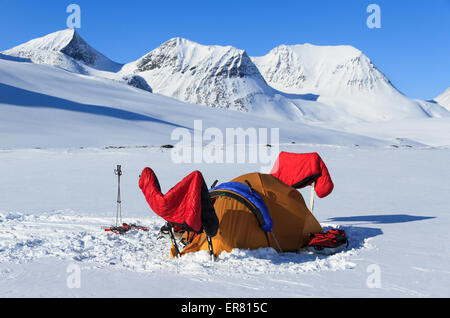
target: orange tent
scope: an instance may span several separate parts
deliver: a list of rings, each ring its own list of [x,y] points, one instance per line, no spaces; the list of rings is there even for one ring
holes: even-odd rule
[[[295,252],[308,244],[310,233],[323,232],[322,228],[317,220],[308,209],[302,196],[296,189],[284,183],[276,177],[269,174],[251,173],[239,177],[231,181],[248,186],[254,194],[262,200],[267,208],[268,215],[263,216],[258,206],[247,198],[231,191],[225,190],[211,190],[210,194],[219,222],[219,229],[217,235],[211,238],[215,257],[217,257],[224,251],[230,252],[233,248],[252,249],[271,247],[279,251],[288,252]],[[181,255],[202,250],[209,250],[207,236],[204,232],[195,236],[187,246],[181,251]],[[185,240],[189,241],[191,233],[185,233]],[[173,246],[171,252],[172,257],[176,254]]]

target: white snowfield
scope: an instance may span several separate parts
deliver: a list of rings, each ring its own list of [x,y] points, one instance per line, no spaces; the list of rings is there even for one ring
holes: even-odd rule
[[[244,51],[229,47],[201,46],[182,39],[173,39],[144,58],[123,67],[111,61],[90,47],[74,32],[62,31],[0,54],[0,242],[0,297],[359,297],[450,297],[450,254],[446,245],[450,238],[446,226],[450,220],[448,194],[450,190],[450,118],[443,104],[409,99],[397,91],[360,51],[350,47],[320,49],[309,45],[277,48],[263,58],[249,58]],[[326,229],[337,227],[346,230],[351,244],[345,251],[331,256],[319,256],[304,251],[280,254],[269,248],[250,251],[237,249],[221,255],[216,262],[211,262],[207,253],[200,252],[177,259],[169,258],[170,242],[157,236],[163,221],[151,211],[138,187],[138,177],[144,167],[149,166],[157,173],[164,193],[193,170],[201,170],[208,185],[215,181],[226,182],[242,174],[262,170],[262,163],[174,163],[171,150],[159,146],[179,143],[170,136],[178,128],[193,135],[200,132],[193,122],[200,120],[203,130],[216,127],[224,136],[227,128],[269,128],[268,139],[246,146],[253,151],[318,152],[326,163],[335,184],[334,193],[323,199],[316,199],[314,214]],[[113,171],[117,164],[123,165],[122,192],[124,222],[149,226],[149,231],[133,231],[121,236],[105,232],[102,227],[114,225],[117,179]],[[221,149],[236,141],[203,139],[191,146]],[[124,75],[145,79],[154,93],[127,84]],[[279,128],[279,140],[272,141],[270,128]],[[327,49],[341,52],[328,61]],[[236,96],[243,96],[243,110],[234,101]],[[283,66],[276,70],[271,63],[278,58]],[[215,108],[202,105],[212,100],[219,102]],[[305,71],[292,70],[294,60]],[[307,199],[310,189],[300,191]],[[364,95],[374,102],[364,104]],[[362,107],[351,106],[353,99]]]
[[[295,145],[282,147],[285,151],[302,152],[318,151],[328,165],[336,186],[332,194],[324,199],[317,199],[314,213],[325,229],[337,227],[346,230],[350,241],[349,249],[331,256],[312,255],[306,252],[278,254],[274,249],[266,248],[252,251],[238,250],[222,254],[216,262],[211,262],[207,253],[199,252],[177,259],[169,258],[169,240],[158,239],[159,227],[165,223],[151,211],[138,187],[138,177],[143,167],[151,166],[159,177],[163,191],[167,191],[192,170],[200,169],[209,185],[217,178],[222,182],[251,171],[258,171],[258,165],[200,164],[171,164],[170,151],[157,148],[127,149],[41,149],[1,151],[0,216],[0,296],[63,297],[347,297],[449,297],[450,265],[450,257],[445,244],[450,238],[446,228],[449,223],[448,200],[450,171],[446,168],[450,155],[450,149],[367,148]],[[122,236],[105,233],[101,227],[113,225],[115,216],[116,177],[113,172],[116,164],[123,164],[122,191],[124,221],[149,226],[149,232],[134,231]],[[80,288],[70,288],[74,265],[80,269]],[[303,194],[308,197],[308,189]]]

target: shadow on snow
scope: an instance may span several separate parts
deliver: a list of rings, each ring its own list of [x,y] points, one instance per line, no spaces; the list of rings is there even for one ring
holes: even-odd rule
[[[179,125],[145,115],[129,111],[111,107],[95,105],[84,104],[40,93],[34,92],[8,85],[0,83],[0,104],[7,104],[13,106],[24,107],[47,108],[51,108],[68,111],[84,113],[94,115],[104,116],[123,120],[151,122],[178,127],[184,127]]]
[[[324,260],[328,258],[332,255],[326,255],[310,253],[305,249],[300,250],[298,253],[290,252],[277,253],[274,248],[262,248],[254,250],[240,250],[244,253],[233,254],[233,259],[247,259],[251,257],[270,261],[273,265],[278,265],[291,263],[300,264],[308,262],[313,262],[319,260]],[[343,251],[339,253],[333,254],[334,255],[344,254],[350,251],[356,251],[365,247],[366,240],[373,237],[384,234],[380,228],[373,228],[354,226],[340,226],[339,229],[345,230],[348,237],[349,243],[348,247]],[[335,227],[329,226],[323,226],[324,231],[327,231]]]
[[[337,217],[329,218],[329,221],[348,222],[366,222],[376,224],[384,224],[403,223],[423,220],[432,219],[436,217],[422,216],[417,216],[405,214],[389,214],[387,215],[371,215],[359,216],[341,217]]]

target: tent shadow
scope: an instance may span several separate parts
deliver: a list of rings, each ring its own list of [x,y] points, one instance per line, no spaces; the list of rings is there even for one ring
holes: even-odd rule
[[[251,257],[258,259],[270,261],[273,265],[279,265],[292,263],[293,264],[300,264],[310,262],[314,262],[318,260],[324,260],[330,257],[330,255],[325,255],[308,252],[306,248],[301,249],[297,253],[293,252],[286,252],[278,253],[274,248],[262,248],[254,250],[240,250],[244,252],[233,257],[245,259]],[[337,255],[345,253],[351,253],[367,247],[367,240],[369,239],[383,234],[383,232],[380,228],[353,226],[339,226],[339,229],[344,230],[348,236],[349,244],[347,248],[343,251],[333,255]],[[323,225],[324,232],[336,227]]]
[[[384,224],[403,223],[424,220],[436,218],[437,217],[423,216],[419,216],[404,214],[385,214],[381,215],[371,215],[359,216],[341,217],[337,217],[329,218],[328,221],[347,222],[365,222],[373,224]]]

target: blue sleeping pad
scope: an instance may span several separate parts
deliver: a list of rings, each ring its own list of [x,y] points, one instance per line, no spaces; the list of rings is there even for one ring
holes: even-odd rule
[[[221,195],[233,197],[227,193],[229,192],[221,191],[225,190],[233,193],[238,196],[233,198],[239,200],[239,197],[245,198],[248,201],[252,203],[255,208],[249,206],[243,199],[242,203],[246,204],[249,209],[254,213],[258,221],[260,228],[265,232],[271,232],[273,227],[273,222],[270,215],[267,207],[260,195],[249,186],[245,184],[238,182],[227,182],[215,187],[210,190],[210,195],[213,197],[221,196]]]

